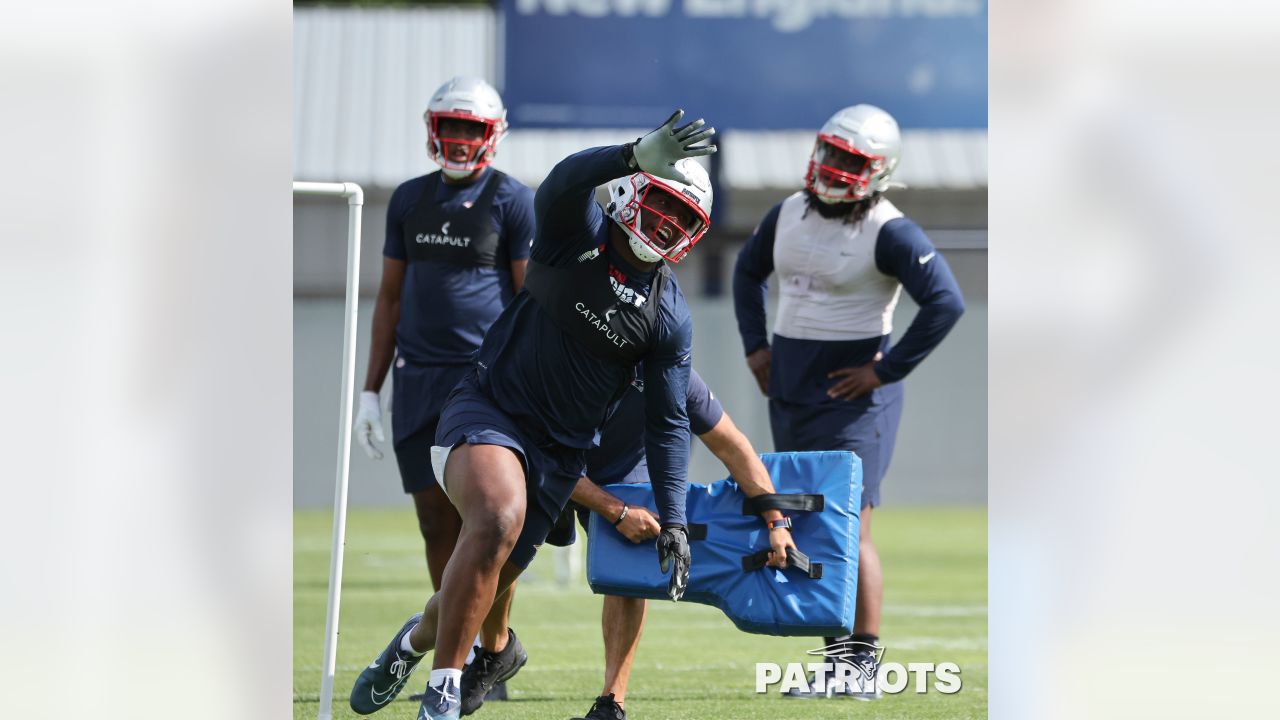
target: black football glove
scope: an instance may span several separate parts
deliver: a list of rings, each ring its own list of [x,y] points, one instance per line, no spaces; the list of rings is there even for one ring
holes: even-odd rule
[[[691,554],[686,526],[664,526],[656,542],[660,568],[663,573],[671,572],[668,591],[669,596],[674,602],[681,599],[688,585],[691,562]]]

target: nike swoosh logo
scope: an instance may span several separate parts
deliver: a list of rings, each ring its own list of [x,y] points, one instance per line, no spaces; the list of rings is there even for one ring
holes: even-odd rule
[[[927,263],[936,255],[936,251],[934,251],[918,259],[919,264],[923,265]]]
[[[368,669],[376,669],[380,666],[378,660],[374,660],[368,667]]]
[[[384,704],[389,701],[392,693],[400,688],[404,683],[404,679],[395,683],[384,691],[380,692],[375,688],[371,688],[372,697],[373,703],[379,705]]]

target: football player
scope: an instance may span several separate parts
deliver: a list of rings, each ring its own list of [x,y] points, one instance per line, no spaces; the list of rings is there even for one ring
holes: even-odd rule
[[[418,720],[460,718],[459,686],[465,659],[483,618],[533,558],[584,473],[586,452],[595,445],[607,410],[631,382],[636,364],[643,362],[646,387],[644,437],[662,526],[656,545],[673,600],[683,595],[691,562],[684,513],[690,432],[685,406],[692,347],[692,320],[674,275],[665,264],[682,259],[709,230],[712,195],[708,174],[692,158],[714,153],[713,132],[701,119],[679,127],[679,110],[657,129],[632,143],[584,150],[558,163],[535,194],[537,228],[523,289],[492,324],[470,369],[446,401],[439,421],[433,455],[444,490],[462,518],[460,534],[437,594],[397,632],[385,650],[360,674],[351,694],[352,708],[363,715],[378,710],[393,699],[425,652],[434,648],[433,666]],[[526,658],[513,633],[485,649],[505,657],[512,675]],[[614,180],[607,212],[594,203],[595,187]]]
[[[660,523],[645,506],[628,505],[600,486],[617,483],[638,484],[650,482],[643,438],[635,429],[644,426],[645,410],[644,383],[638,376],[600,428],[600,445],[588,452],[586,475],[579,479],[571,498],[577,507],[579,521],[586,529],[590,512],[596,512],[636,544],[659,536]],[[746,436],[738,429],[697,372],[691,370],[685,405],[692,431],[723,464],[748,498],[776,492],[769,475]],[[603,691],[582,720],[625,720],[624,702],[631,669],[640,638],[648,603],[642,598],[604,596],[601,621],[606,660]],[[461,686],[463,715],[469,714],[480,706],[504,668],[501,654],[478,649],[475,661],[465,669]],[[762,512],[772,550],[768,565],[785,568],[788,548],[794,548],[789,520],[777,509]],[[497,602],[494,607],[509,612],[510,603]],[[506,623],[506,616],[493,620],[494,626]]]
[[[892,455],[903,402],[903,380],[943,339],[965,310],[960,290],[946,262],[921,229],[884,197],[900,158],[900,134],[896,121],[884,110],[863,104],[841,109],[821,127],[811,154],[804,188],[770,209],[740,252],[734,274],[735,310],[749,368],[769,402],[771,427],[776,451],[852,450],[862,459],[863,483],[855,628],[852,636],[825,639],[830,662],[850,658],[864,678],[875,677],[883,585],[881,567],[871,533],[873,509],[880,504],[880,485]],[[890,345],[893,311],[903,287],[920,308],[898,343]],[[778,274],[779,302],[771,344],[766,331],[765,304],[768,276]],[[849,694],[862,699],[878,697],[876,692],[844,687],[823,687],[792,695],[798,697]]]
[[[388,207],[382,277],[374,311],[368,370],[355,423],[356,440],[373,460],[384,457],[374,441],[385,441],[379,393],[390,367],[394,377],[390,407],[395,411],[392,442],[405,494],[412,496],[433,587],[438,589],[462,521],[439,486],[429,457],[444,400],[465,374],[485,332],[522,285],[534,231],[533,190],[491,166],[499,143],[507,132],[506,111],[496,90],[480,78],[461,76],[444,83],[431,96],[424,114],[428,155],[441,169],[405,182],[394,191]],[[505,687],[497,686],[494,697],[505,697]]]

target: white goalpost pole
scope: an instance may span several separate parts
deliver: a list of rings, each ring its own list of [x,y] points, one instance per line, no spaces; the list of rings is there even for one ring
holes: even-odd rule
[[[345,538],[354,388],[357,321],[363,192],[359,185],[349,182],[341,183],[295,182],[292,187],[295,194],[345,197],[349,208],[342,379],[337,467],[326,624],[318,720],[331,720],[338,635],[338,624]]]

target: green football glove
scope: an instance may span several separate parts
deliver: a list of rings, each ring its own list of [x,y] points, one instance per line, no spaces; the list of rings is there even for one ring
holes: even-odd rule
[[[684,114],[684,110],[676,110],[663,125],[635,142],[632,150],[635,161],[640,170],[655,176],[690,184],[690,180],[683,171],[676,166],[677,161],[687,158],[709,155],[716,152],[718,148],[715,144],[697,145],[703,141],[711,139],[715,133],[714,127],[703,128],[705,123],[703,119],[699,119],[679,128],[674,127]]]

